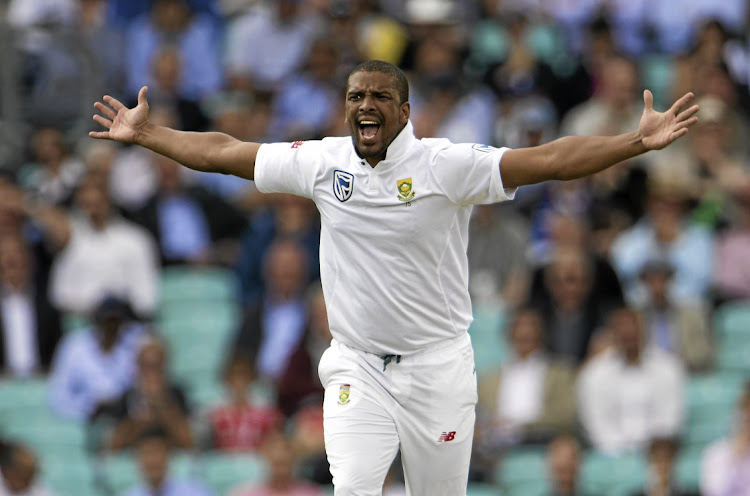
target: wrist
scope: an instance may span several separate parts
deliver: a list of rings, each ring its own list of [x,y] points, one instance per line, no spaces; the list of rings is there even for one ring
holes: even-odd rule
[[[150,139],[153,135],[155,130],[158,126],[157,126],[147,121],[138,128],[137,127],[135,138],[133,143],[137,145],[142,146],[148,148],[148,143]]]

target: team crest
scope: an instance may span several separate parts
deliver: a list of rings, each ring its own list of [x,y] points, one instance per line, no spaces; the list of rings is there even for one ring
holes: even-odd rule
[[[412,189],[412,178],[404,178],[406,179],[397,180],[398,199],[403,202],[409,202],[415,197],[415,193]]]
[[[496,148],[485,144],[475,144],[471,147],[474,149],[481,152],[488,153],[496,150]]]
[[[340,202],[345,202],[351,197],[353,190],[353,184],[354,176],[347,172],[335,169],[333,177],[333,190],[336,197]]]
[[[350,399],[350,384],[341,384],[339,391],[339,396],[338,405],[345,405],[349,403]]]

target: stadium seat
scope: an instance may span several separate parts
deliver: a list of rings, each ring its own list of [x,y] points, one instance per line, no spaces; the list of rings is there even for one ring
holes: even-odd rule
[[[85,425],[73,421],[62,420],[46,410],[42,410],[34,412],[15,412],[9,416],[7,411],[2,420],[2,434],[18,441],[26,443],[39,450],[83,450],[86,445],[86,432]]]
[[[104,491],[114,495],[118,495],[142,482],[137,462],[133,452],[124,452],[114,454],[108,454],[97,459],[97,472],[98,480]],[[175,453],[171,456],[169,471],[170,475],[180,478],[194,477],[196,470],[196,459],[191,453]]]
[[[676,464],[675,474],[676,482],[680,488],[687,491],[696,492],[699,490],[700,481],[701,461],[703,451],[702,447],[697,449],[683,449]]]
[[[496,483],[504,489],[507,494],[529,496],[537,496],[547,488],[546,477],[547,479],[546,450],[542,447],[516,447],[508,451],[501,459],[496,474]]]
[[[203,456],[201,472],[207,482],[217,494],[223,495],[228,493],[229,489],[238,484],[245,483],[259,482],[264,479],[267,469],[265,460],[258,455],[250,454],[234,454],[208,453]]]
[[[94,461],[85,453],[68,450],[64,452],[38,452],[40,464],[40,475],[50,488],[54,489],[57,495],[83,495],[87,496],[95,494]]]
[[[201,268],[185,267],[175,267],[166,267],[162,273],[160,285],[160,300],[163,305],[175,300],[192,300],[196,301],[219,300],[235,300],[238,295],[238,284],[234,273],[228,269],[212,267]]]
[[[4,379],[0,380],[0,422],[5,413],[11,411],[22,413],[23,412],[31,412],[44,411],[48,409],[48,384],[46,379],[40,378],[33,378],[29,379]]]
[[[467,496],[498,496],[504,494],[499,487],[490,484],[470,483],[467,488]]]
[[[658,54],[649,54],[643,58],[640,64],[640,69],[643,87],[649,88],[654,96],[654,101],[656,106],[662,107],[670,105],[672,82],[673,84],[674,68],[669,56]]]
[[[748,357],[750,353],[750,303],[730,303],[722,306],[714,314],[714,328],[718,345],[718,351],[717,362],[720,369],[746,375],[750,372],[750,361]]]
[[[585,454],[581,470],[581,481],[584,492],[595,494],[606,494],[616,496],[633,492],[643,487],[646,479],[646,461],[641,455],[633,454],[614,456],[604,455],[593,450]]]
[[[474,319],[469,329],[474,351],[477,375],[502,365],[507,355],[507,346],[504,334],[504,330],[506,317],[502,311],[496,308],[476,306],[473,310]]]
[[[727,433],[730,427],[736,402],[742,387],[743,378],[732,373],[717,372],[713,373],[698,375],[690,377],[686,391],[687,407],[687,421],[684,436],[684,444],[698,448],[721,437]]]

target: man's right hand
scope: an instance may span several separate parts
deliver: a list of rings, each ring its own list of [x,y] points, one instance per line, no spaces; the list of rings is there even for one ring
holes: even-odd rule
[[[145,86],[140,89],[138,96],[138,103],[136,107],[129,109],[116,99],[108,95],[102,97],[105,103],[97,102],[93,105],[102,115],[96,114],[92,117],[95,121],[107,129],[107,131],[93,131],[89,133],[90,137],[98,139],[107,139],[124,143],[136,143],[140,131],[148,121],[149,107],[146,96],[147,87]]]

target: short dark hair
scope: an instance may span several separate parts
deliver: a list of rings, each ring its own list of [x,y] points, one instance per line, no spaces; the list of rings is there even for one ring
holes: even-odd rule
[[[361,72],[377,72],[388,75],[393,81],[395,89],[397,90],[401,103],[407,102],[409,98],[409,87],[407,78],[403,71],[394,65],[384,61],[378,60],[369,60],[358,65],[349,73],[349,79],[355,74]]]

